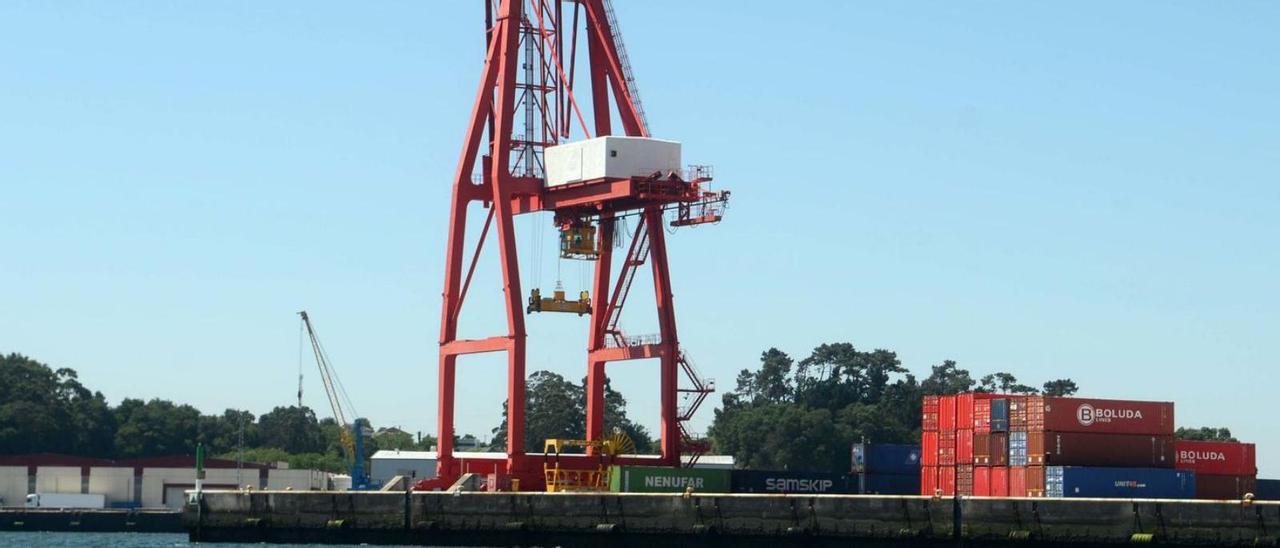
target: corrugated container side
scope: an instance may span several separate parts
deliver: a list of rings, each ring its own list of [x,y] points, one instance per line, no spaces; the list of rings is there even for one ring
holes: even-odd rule
[[[973,496],[991,496],[991,468],[987,466],[976,466],[973,471]]]
[[[684,492],[689,486],[696,492],[712,493],[716,492],[725,493],[730,492],[731,486],[730,471],[717,469],[677,468],[630,466],[612,466],[610,470],[610,489],[614,492]]]
[[[975,432],[973,436],[974,458],[974,464],[981,466],[990,466],[992,463],[992,451],[991,434]]]
[[[955,430],[957,425],[956,420],[956,396],[941,396],[939,399],[939,431]]]
[[[1241,500],[1246,493],[1253,493],[1257,499],[1257,479],[1251,475],[1242,475],[1238,476],[1201,474],[1197,473],[1195,477],[1195,484],[1196,488],[1195,495],[1197,499],[1222,500]]]
[[[994,433],[990,435],[989,442],[990,447],[989,452],[991,456],[991,465],[996,466],[1007,466],[1009,463],[1009,452],[1008,433]]]
[[[898,495],[912,495],[920,493],[922,488],[921,477],[919,473],[911,475],[901,474],[868,474],[863,478],[864,484],[861,491],[862,494]],[[852,476],[851,481],[857,482],[858,478]]]
[[[1025,431],[1027,428],[1027,410],[1025,397],[1008,397],[1009,427],[1009,431]]]
[[[974,473],[974,465],[956,465],[956,494],[967,496],[973,495]]]
[[[939,432],[934,431],[932,432],[926,431],[922,433],[921,462],[923,466],[936,466],[940,463],[938,461],[939,447]]]
[[[1026,466],[1028,463],[1028,433],[1024,431],[1014,431],[1009,433],[1008,450],[1008,461],[1010,466]]]
[[[1187,499],[1195,497],[1196,480],[1194,472],[1181,470],[1150,468],[1082,467],[1048,467],[1044,474],[1049,486],[1048,491],[1055,496],[1072,497],[1138,498],[1174,498]]]
[[[954,496],[956,493],[956,480],[957,478],[955,466],[940,466],[938,469],[938,486],[942,491],[943,496]]]
[[[1006,497],[1010,495],[1010,479],[1009,468],[1004,466],[996,466],[990,468],[990,490],[991,496],[998,497]]]
[[[991,402],[994,400],[985,399],[974,402],[973,420],[972,422],[975,433],[989,433],[991,430],[990,418],[991,420]]]
[[[998,398],[990,400],[990,430],[993,432],[1007,432],[1009,429],[1009,398]]]
[[[1009,496],[1014,497],[1024,497],[1028,496],[1026,466],[1010,466],[1008,474],[1009,476]]]
[[[945,430],[939,432],[938,462],[940,466],[954,466],[956,463],[956,432],[953,430]]]
[[[1255,495],[1258,500],[1280,500],[1280,480],[1272,479],[1257,479]]]
[[[854,493],[857,486],[857,476],[849,478],[836,474],[776,471],[735,470],[731,472],[731,487],[733,492],[738,493],[810,494],[831,494]],[[849,479],[853,479],[855,483],[851,487]]]
[[[938,467],[934,466],[922,466],[920,477],[920,495],[933,496],[939,487],[938,480]]]
[[[1028,429],[1058,432],[1086,432],[1124,434],[1170,435],[1174,433],[1174,405],[1170,402],[1162,402],[1046,397],[1030,397],[1028,401]]]
[[[1256,475],[1256,446],[1251,443],[1175,440],[1174,445],[1176,468],[1194,471],[1201,475],[1248,476]]]
[[[970,429],[964,429],[956,431],[956,464],[973,464],[975,451],[974,446],[974,432]]]
[[[1028,465],[1069,466],[1150,467],[1163,468],[1172,468],[1174,463],[1174,445],[1172,436],[1082,433],[1074,432],[1043,432],[1033,431],[1027,433],[1027,451]]]
[[[863,469],[869,473],[894,474],[905,474],[916,475],[921,464],[922,454],[922,447],[918,445],[894,444],[855,444],[862,446],[863,462]]]
[[[1045,467],[1041,466],[1028,466],[1026,469],[1026,478],[1027,496],[1036,497],[1041,497],[1046,496],[1046,484]]]
[[[956,429],[972,428],[973,419],[973,404],[975,400],[973,393],[962,393],[956,395]]]
[[[939,396],[933,395],[928,395],[923,397],[922,406],[922,430],[926,432],[936,432],[939,427]]]

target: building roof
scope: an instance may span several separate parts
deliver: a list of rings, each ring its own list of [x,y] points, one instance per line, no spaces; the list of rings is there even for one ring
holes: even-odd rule
[[[77,456],[53,453],[29,453],[31,454],[0,455],[0,466],[71,466],[75,467],[96,466],[109,466],[114,464],[113,460],[98,458]]]
[[[128,459],[108,459],[49,453],[33,453],[14,455],[0,455],[0,466],[63,466],[86,467],[97,466],[101,467],[168,468],[194,468],[196,458],[192,455],[174,455]],[[211,469],[241,468],[262,470],[274,468],[276,466],[246,461],[238,467],[236,460],[205,458],[205,468]]]

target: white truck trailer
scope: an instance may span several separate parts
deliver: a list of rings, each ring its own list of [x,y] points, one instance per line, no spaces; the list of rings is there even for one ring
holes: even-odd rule
[[[100,509],[106,506],[104,494],[54,493],[37,493],[27,495],[25,504],[26,508]]]

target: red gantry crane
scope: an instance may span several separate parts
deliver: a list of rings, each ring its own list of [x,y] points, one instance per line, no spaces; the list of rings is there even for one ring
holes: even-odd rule
[[[660,458],[616,458],[611,462],[680,466],[682,452],[696,456],[707,448],[684,425],[715,386],[700,375],[681,350],[676,329],[664,225],[687,226],[720,221],[729,192],[708,190],[711,169],[699,166],[682,169],[679,143],[652,139],[611,4],[606,0],[484,0],[487,50],[485,64],[454,179],[446,259],[439,355],[439,477],[420,488],[444,487],[467,471],[498,472],[527,490],[541,489],[544,456],[525,454],[526,313],[567,312],[589,317],[587,359],[586,438],[594,443],[604,439],[604,382],[607,362],[657,358],[661,393]],[[504,462],[467,463],[453,453],[456,370],[459,356],[502,351],[507,355],[507,453]],[[570,300],[559,286],[550,298],[534,287],[526,302],[520,274],[514,220],[518,215],[549,211],[559,232],[561,258],[594,261],[594,283]],[[482,250],[494,230],[504,288],[506,331],[486,338],[459,339],[458,320]],[[619,319],[639,267],[651,265],[659,334],[629,337],[619,328]],[[487,209],[474,251],[467,253],[465,242],[473,204]],[[589,469],[596,465],[589,454],[560,456],[559,466]],[[622,218],[635,218],[628,242],[615,242]],[[625,246],[627,254],[616,261],[613,249]],[[615,112],[621,127],[615,129],[612,116]]]

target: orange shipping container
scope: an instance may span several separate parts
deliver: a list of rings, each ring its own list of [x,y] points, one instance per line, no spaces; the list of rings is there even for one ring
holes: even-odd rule
[[[1042,466],[1028,466],[1026,469],[1026,478],[1027,496],[1036,497],[1044,497],[1046,488],[1045,475],[1045,468]]]

